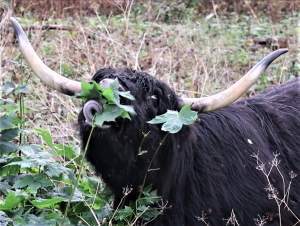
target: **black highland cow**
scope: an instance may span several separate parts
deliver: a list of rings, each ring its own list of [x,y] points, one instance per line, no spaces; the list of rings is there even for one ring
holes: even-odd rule
[[[115,204],[118,204],[123,196],[123,188],[128,186],[134,188],[123,204],[136,200],[146,175],[146,185],[152,185],[168,206],[162,214],[150,225],[176,225],[180,226],[207,225],[217,226],[226,225],[226,221],[233,213],[241,226],[255,225],[255,219],[260,217],[265,219],[265,225],[275,226],[279,225],[288,226],[300,224],[296,217],[300,218],[300,178],[294,176],[300,172],[300,79],[296,78],[280,86],[274,87],[255,97],[232,103],[254,83],[258,76],[269,64],[287,50],[277,50],[263,59],[240,80],[228,89],[211,97],[198,99],[178,97],[169,86],[145,73],[127,69],[120,70],[109,68],[99,70],[92,79],[98,83],[117,78],[124,89],[129,90],[135,97],[134,101],[122,100],[127,104],[133,105],[137,114],[130,120],[120,119],[101,128],[96,127],[92,134],[87,153],[87,158],[115,195]],[[62,77],[44,65],[34,52],[19,24],[12,18],[13,24],[18,37],[21,50],[34,71],[44,82],[63,93],[71,95],[80,91],[80,83]],[[179,110],[184,103],[190,104],[199,111],[199,120],[192,125],[186,126],[177,134],[167,134],[161,130],[160,125],[152,125],[146,122],[168,110]],[[86,144],[92,127],[87,121],[87,112],[95,110],[95,101],[86,101],[78,118],[83,148]],[[148,151],[142,155],[137,155],[140,148]],[[206,223],[196,218],[205,215]],[[272,165],[273,161],[273,169],[269,175],[265,175]],[[147,172],[151,161],[151,168],[160,169]],[[148,134],[144,140],[144,133]]]

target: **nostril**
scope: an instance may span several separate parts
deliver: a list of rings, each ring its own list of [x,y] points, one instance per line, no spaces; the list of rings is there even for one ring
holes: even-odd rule
[[[94,117],[96,113],[101,112],[102,112],[103,108],[102,104],[94,100],[91,100],[85,103],[83,108],[83,112],[85,119],[86,123],[92,125],[92,122]]]

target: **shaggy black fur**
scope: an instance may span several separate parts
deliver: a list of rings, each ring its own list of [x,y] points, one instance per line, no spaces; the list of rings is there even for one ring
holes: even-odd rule
[[[217,111],[206,113],[199,113],[199,121],[190,126],[186,126],[178,133],[173,135],[169,134],[155,157],[151,167],[160,169],[148,173],[146,184],[151,184],[169,205],[163,214],[152,225],[158,225],[183,226],[206,225],[196,218],[206,214],[206,222],[213,226],[225,225],[233,210],[237,220],[242,226],[255,225],[254,219],[265,216],[267,220],[266,225],[278,225],[279,212],[275,200],[269,198],[270,191],[266,191],[267,179],[258,168],[257,159],[252,156],[258,153],[258,158],[264,163],[266,168],[270,168],[269,164],[274,158],[274,153],[279,154],[278,158],[281,175],[274,168],[269,177],[271,183],[278,193],[278,197],[283,197],[283,178],[286,190],[290,181],[290,172],[300,174],[300,79],[297,78],[285,84],[275,87],[257,96],[240,101]],[[145,73],[127,69],[121,70],[108,68],[99,70],[92,79],[98,82],[105,78],[117,78],[126,90],[130,90],[137,100],[131,102],[138,114],[131,120],[119,120],[108,129],[96,128],[92,135],[87,154],[87,158],[96,169],[115,195],[115,203],[118,203],[123,195],[122,188],[130,185],[134,190],[125,202],[136,199],[150,161],[161,140],[165,137],[166,133],[160,130],[160,125],[151,125],[146,122],[157,115],[165,113],[167,109],[178,110],[178,97],[167,85]],[[295,177],[292,182],[288,199],[289,208],[300,218],[300,177]],[[85,147],[90,130],[90,126],[85,124],[83,114],[79,113],[79,121],[82,143]],[[282,202],[281,209],[282,225],[289,226],[297,221]],[[147,150],[146,154],[137,156],[140,145],[142,150]],[[143,140],[143,134],[150,132],[148,136]]]

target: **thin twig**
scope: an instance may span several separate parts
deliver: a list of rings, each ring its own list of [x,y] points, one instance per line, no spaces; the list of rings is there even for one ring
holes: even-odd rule
[[[63,25],[51,24],[53,25],[50,24],[46,25],[42,25],[36,26],[38,25],[33,25],[28,27],[24,27],[25,32],[26,31],[35,30],[55,30],[72,31],[76,31],[77,29],[73,27]]]

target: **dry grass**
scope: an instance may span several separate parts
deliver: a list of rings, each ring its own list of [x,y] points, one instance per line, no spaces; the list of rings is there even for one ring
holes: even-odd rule
[[[129,5],[124,8],[120,8],[123,13],[120,15],[105,17],[99,15],[95,12],[96,16],[83,18],[77,17],[39,21],[30,16],[18,18],[22,25],[26,27],[33,25],[52,24],[65,25],[72,28],[71,30],[30,30],[28,34],[33,45],[46,64],[58,72],[78,80],[89,80],[96,70],[102,67],[128,67],[146,71],[167,83],[180,94],[188,96],[205,96],[216,92],[227,87],[240,77],[258,60],[272,50],[266,47],[253,45],[254,37],[261,37],[282,38],[287,40],[290,51],[289,55],[274,63],[260,82],[249,94],[262,89],[267,85],[280,83],[299,72],[299,64],[296,60],[297,42],[295,26],[298,18],[290,16],[273,25],[268,18],[256,18],[252,16],[240,16],[234,15],[227,18],[219,16],[215,10],[207,17],[187,18],[178,23],[163,23],[157,20],[146,20],[142,14],[133,16],[131,14],[132,7]],[[26,127],[31,128],[43,127],[52,130],[55,141],[64,142],[77,141],[74,127],[80,106],[80,102],[74,98],[66,97],[47,88],[34,76],[21,56],[19,51],[13,43],[12,32],[7,34],[9,13],[6,9],[2,15],[0,51],[1,65],[0,70],[1,82],[9,80],[28,83],[30,93],[25,101],[25,105],[28,109]]]

